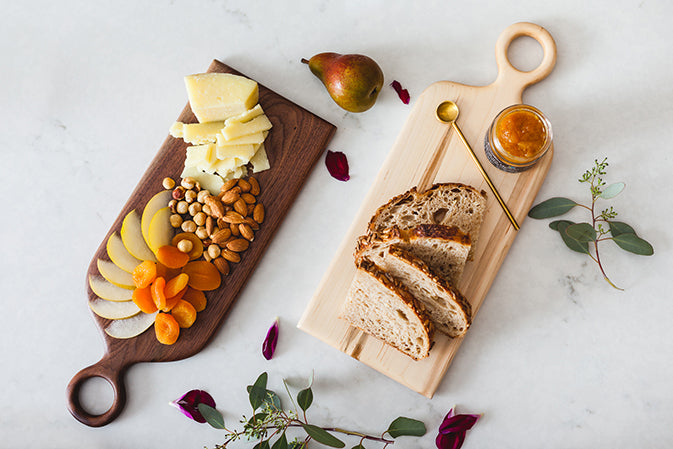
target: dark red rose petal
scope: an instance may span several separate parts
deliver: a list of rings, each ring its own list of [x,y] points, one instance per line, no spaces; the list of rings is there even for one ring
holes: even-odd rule
[[[410,97],[409,93],[407,89],[403,89],[401,85],[398,81],[394,80],[391,84],[391,85],[398,95],[401,101],[405,104],[409,104],[410,98]]]
[[[446,434],[457,432],[463,432],[472,428],[477,421],[481,415],[469,414],[458,414],[460,415],[451,416],[447,415],[443,421],[439,428],[439,433]]]
[[[275,351],[276,346],[278,338],[279,330],[278,320],[276,319],[273,324],[269,329],[266,336],[262,346],[262,353],[266,360],[271,360]]]
[[[180,398],[170,403],[172,405],[179,409],[184,415],[200,423],[205,423],[206,421],[198,409],[198,406],[201,402],[214,408],[216,405],[214,400],[210,394],[202,390],[191,390]]]
[[[436,439],[436,447],[439,449],[460,449],[462,446],[465,438],[466,432],[456,432],[458,433],[445,434],[439,433]]]
[[[343,181],[347,181],[350,179],[348,162],[345,154],[341,152],[333,152],[328,150],[325,161],[328,170],[331,176],[338,180]]]

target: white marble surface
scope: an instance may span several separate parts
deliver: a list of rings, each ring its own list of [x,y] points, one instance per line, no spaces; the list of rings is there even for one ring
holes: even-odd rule
[[[245,388],[261,371],[269,372],[271,389],[282,390],[281,378],[299,381],[315,370],[315,403],[310,414],[315,421],[379,433],[399,414],[424,420],[429,430],[423,440],[400,439],[394,448],[432,447],[440,419],[455,404],[463,411],[485,413],[468,436],[464,448],[658,448],[673,445],[673,304],[671,297],[670,199],[666,193],[671,169],[670,129],[673,99],[673,3],[664,1],[584,1],[358,2],[281,2],[227,1],[13,2],[2,0],[0,122],[6,138],[1,150],[5,191],[2,210],[0,280],[3,294],[0,333],[2,402],[1,447],[211,447],[222,440],[222,433],[188,420],[166,404],[193,387],[211,391],[229,423],[248,411]],[[380,62],[388,82],[399,79],[415,99],[430,83],[444,79],[482,86],[493,81],[496,71],[493,48],[500,31],[517,21],[533,21],[550,30],[558,45],[558,61],[552,76],[525,92],[524,100],[545,110],[555,126],[555,160],[538,200],[563,194],[584,201],[588,192],[576,180],[597,156],[610,158],[608,181],[625,181],[628,189],[612,204],[655,248],[655,257],[638,257],[605,245],[605,266],[624,292],[609,288],[590,259],[567,250],[543,221],[526,221],[445,379],[432,401],[416,394],[294,328],[410,110],[386,87],[374,109],[359,115],[342,112],[299,60],[322,51],[365,53]],[[186,102],[182,75],[205,70],[213,57],[222,60],[335,124],[339,128],[329,148],[347,153],[353,178],[345,184],[331,179],[322,163],[315,169],[264,258],[213,342],[199,354],[182,362],[134,365],[127,373],[128,403],[120,418],[104,428],[91,429],[74,420],[66,409],[65,386],[76,371],[100,359],[104,345],[86,306],[85,273],[94,252],[165,137],[168,128]],[[268,363],[260,356],[260,343],[275,316],[281,317],[281,336],[276,357]],[[100,413],[111,403],[111,390],[99,381],[88,384],[82,401]],[[532,68],[541,54],[536,45],[525,40],[514,44],[510,57],[523,68]],[[298,245],[297,228],[305,237]]]

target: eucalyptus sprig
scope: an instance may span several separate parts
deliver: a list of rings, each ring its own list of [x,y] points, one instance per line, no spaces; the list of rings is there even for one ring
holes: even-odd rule
[[[405,417],[400,417],[391,422],[387,430],[379,436],[333,427],[322,427],[309,422],[306,413],[313,402],[312,377],[308,386],[297,393],[295,402],[285,380],[284,384],[295,410],[285,410],[282,406],[280,398],[275,392],[267,389],[267,373],[262,373],[251,386],[247,387],[252,414],[249,418],[244,416],[240,422],[243,426],[240,431],[226,428],[223,416],[216,408],[205,403],[196,404],[199,412],[212,427],[224,430],[227,434],[225,441],[214,449],[225,449],[233,442],[240,439],[259,440],[253,449],[305,449],[310,441],[334,448],[343,448],[346,444],[332,433],[338,433],[353,437],[359,442],[352,449],[365,449],[364,442],[379,442],[385,448],[394,443],[394,439],[400,436],[422,436],[427,432],[423,422]],[[287,431],[292,428],[303,431],[306,436],[288,441]],[[386,438],[387,433],[391,438]]]
[[[557,197],[547,200],[533,207],[527,215],[532,218],[539,219],[559,216],[568,212],[576,206],[582,207],[591,212],[591,222],[575,223],[569,220],[558,220],[550,223],[549,227],[558,232],[566,246],[574,251],[588,255],[597,263],[604,278],[611,286],[619,290],[623,290],[615,285],[606,274],[599,254],[599,243],[607,240],[611,240],[624,250],[639,255],[650,255],[655,254],[652,245],[637,235],[634,229],[628,224],[614,220],[619,215],[612,206],[597,212],[597,201],[602,200],[609,200],[620,194],[626,186],[623,182],[619,182],[607,185],[603,179],[606,174],[607,158],[600,162],[595,159],[594,167],[586,171],[580,178],[578,182],[588,184],[591,195],[591,205],[581,204],[567,198]]]

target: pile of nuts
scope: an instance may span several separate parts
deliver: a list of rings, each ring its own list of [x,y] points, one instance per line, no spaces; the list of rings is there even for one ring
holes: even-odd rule
[[[261,191],[258,181],[253,177],[246,179],[233,179],[225,182],[218,195],[212,195],[207,189],[202,189],[194,178],[188,177],[182,180],[179,186],[175,187],[175,182],[170,178],[164,179],[163,186],[167,189],[172,189],[172,199],[168,205],[172,213],[170,220],[172,227],[187,233],[193,233],[202,243],[204,248],[203,257],[214,264],[223,275],[229,274],[229,263],[238,263],[241,259],[241,253],[247,250],[264,218],[265,213],[263,205],[256,200]],[[191,252],[193,245],[189,238],[178,241],[176,245],[182,252]]]

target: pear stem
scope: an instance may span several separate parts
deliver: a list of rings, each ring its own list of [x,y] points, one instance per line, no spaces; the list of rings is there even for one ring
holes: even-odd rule
[[[302,57],[301,62],[305,64],[309,64],[309,60],[308,60],[304,58],[303,59]]]

